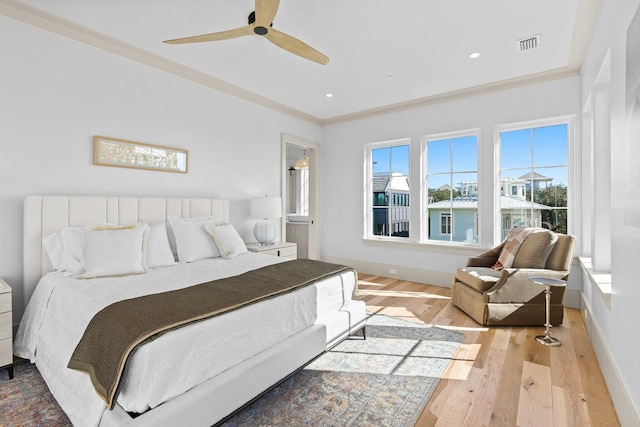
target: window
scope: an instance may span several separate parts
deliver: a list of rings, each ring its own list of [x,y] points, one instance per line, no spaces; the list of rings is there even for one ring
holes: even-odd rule
[[[478,135],[457,134],[445,137],[427,138],[424,147],[426,166],[426,175],[424,189],[426,193],[426,216],[427,220],[425,226],[427,240],[457,242],[475,243],[477,234],[478,190]]]
[[[367,158],[367,171],[368,177],[367,191],[369,195],[367,199],[372,201],[372,205],[367,207],[367,228],[365,236],[381,236],[403,238],[409,238],[410,210],[409,202],[410,198],[409,174],[410,158],[410,149],[409,140],[395,141],[369,144],[365,146],[365,154]]]
[[[447,235],[451,234],[451,214],[449,213],[440,213],[440,233],[443,235]]]
[[[560,233],[567,233],[568,131],[568,122],[544,126],[501,131],[499,135],[500,149],[500,206],[502,218],[502,227],[501,236],[503,240],[512,228],[527,226],[544,227]]]

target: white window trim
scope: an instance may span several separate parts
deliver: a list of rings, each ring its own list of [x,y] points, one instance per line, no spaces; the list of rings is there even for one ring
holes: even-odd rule
[[[440,220],[439,227],[440,231],[440,235],[444,235],[451,236],[452,224],[452,220],[453,216],[451,211],[449,212],[440,212],[439,219]],[[444,217],[448,217],[448,226],[449,232],[443,232],[443,218],[446,218]]]
[[[476,152],[477,160],[477,166],[476,175],[478,180],[477,185],[478,203],[476,212],[481,219],[482,196],[480,180],[481,174],[481,132],[482,128],[473,128],[464,130],[444,132],[424,135],[420,138],[420,166],[421,170],[420,179],[420,198],[421,202],[420,207],[420,239],[421,243],[426,244],[461,246],[480,246],[480,239],[477,237],[477,243],[457,242],[450,240],[446,242],[428,239],[429,232],[428,227],[429,222],[427,209],[428,201],[426,194],[427,189],[424,188],[427,178],[427,155],[428,157],[427,143],[432,140],[449,139],[454,139],[460,137],[475,136],[477,140]],[[452,213],[452,231],[453,229],[453,215]],[[478,229],[476,237],[481,233]]]
[[[567,221],[567,234],[574,234],[574,217],[573,212],[575,192],[574,186],[575,182],[573,178],[575,165],[574,166],[575,158],[574,154],[575,146],[574,135],[575,115],[565,115],[539,119],[505,124],[494,126],[494,191],[500,188],[500,166],[501,162],[500,153],[500,133],[507,131],[516,131],[531,128],[542,127],[563,124],[567,125]],[[496,192],[493,209],[494,215],[494,222],[501,227],[494,227],[494,245],[502,241],[501,235],[502,231],[500,197],[500,192]]]
[[[410,214],[409,223],[409,238],[404,237],[386,236],[375,235],[372,233],[373,213],[372,189],[370,185],[373,176],[372,165],[372,153],[373,149],[409,145],[409,179],[411,176],[411,149],[412,144],[411,138],[401,138],[392,140],[368,143],[364,144],[364,186],[365,190],[364,195],[364,225],[363,233],[364,239],[397,241],[401,242],[410,240],[412,235],[412,219]],[[409,211],[411,214],[410,206]]]

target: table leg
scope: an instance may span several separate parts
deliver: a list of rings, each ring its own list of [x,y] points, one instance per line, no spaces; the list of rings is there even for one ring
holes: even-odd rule
[[[551,328],[550,319],[550,307],[551,303],[550,300],[551,294],[550,285],[546,284],[545,287],[545,321],[545,334],[543,335],[536,336],[536,340],[541,344],[548,346],[556,347],[561,345],[560,341],[552,337],[550,329]]]

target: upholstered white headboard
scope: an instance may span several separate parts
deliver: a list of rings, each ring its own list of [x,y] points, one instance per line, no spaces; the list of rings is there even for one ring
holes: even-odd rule
[[[229,200],[205,198],[124,197],[114,196],[84,196],[35,195],[24,198],[23,268],[23,287],[25,307],[28,302],[40,278],[53,269],[42,244],[41,238],[68,226],[78,227],[108,223],[115,224],[128,224],[142,222],[151,224],[165,221],[167,215],[189,218],[190,217],[212,216],[219,221],[229,221]]]

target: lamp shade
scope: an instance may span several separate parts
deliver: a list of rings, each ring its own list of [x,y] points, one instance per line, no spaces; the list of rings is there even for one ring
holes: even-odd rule
[[[255,198],[251,199],[250,208],[250,213],[251,217],[258,218],[278,218],[282,217],[282,202],[280,197],[266,197]]]
[[[264,197],[251,199],[250,212],[251,217],[262,218],[254,225],[254,235],[257,241],[263,245],[273,244],[276,237],[276,224],[267,218],[278,218],[282,217],[282,202],[280,197],[268,197]]]

